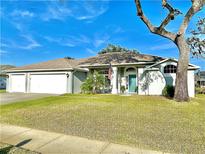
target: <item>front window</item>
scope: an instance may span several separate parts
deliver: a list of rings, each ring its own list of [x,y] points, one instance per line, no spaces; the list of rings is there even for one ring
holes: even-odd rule
[[[108,76],[109,76],[109,69],[101,69],[100,71],[99,69],[99,74],[102,74],[105,78],[105,89],[109,89],[111,84],[111,82]]]
[[[168,65],[164,67],[164,73],[176,73],[177,69],[178,68],[174,65]]]

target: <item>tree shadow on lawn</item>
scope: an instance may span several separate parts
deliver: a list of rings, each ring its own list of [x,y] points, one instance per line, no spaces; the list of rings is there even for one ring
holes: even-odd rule
[[[0,154],[8,154],[12,149],[16,147],[17,148],[22,148],[20,147],[26,144],[32,140],[33,139],[27,139],[25,140],[24,140],[15,145],[8,145],[5,147],[1,149],[0,150]]]

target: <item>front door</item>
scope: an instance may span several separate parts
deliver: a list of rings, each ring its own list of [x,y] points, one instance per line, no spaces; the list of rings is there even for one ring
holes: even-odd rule
[[[136,92],[136,75],[129,75],[129,92]]]

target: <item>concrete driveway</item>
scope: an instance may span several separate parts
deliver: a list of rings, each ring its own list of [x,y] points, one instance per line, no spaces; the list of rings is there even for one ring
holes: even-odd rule
[[[44,94],[28,93],[0,93],[0,105],[13,103],[16,102],[27,100],[31,100],[45,97],[52,96],[57,96],[53,94]]]

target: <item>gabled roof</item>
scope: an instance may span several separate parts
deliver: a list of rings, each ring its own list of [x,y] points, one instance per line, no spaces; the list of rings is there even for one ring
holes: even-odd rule
[[[145,62],[145,63],[149,62],[153,63],[162,60],[163,58],[156,56],[146,55],[133,52],[116,52],[114,53],[108,53],[97,55],[98,56],[82,59],[75,59],[63,58],[52,60],[45,62],[38,63],[14,68],[7,70],[7,72],[22,71],[28,71],[50,70],[70,70],[78,68],[78,69],[82,67],[83,66],[94,66],[101,65],[120,64],[132,64],[141,62]]]
[[[66,70],[72,70],[76,69],[86,71],[86,70],[82,68],[91,67],[101,66],[118,65],[123,65],[144,64],[148,64],[150,65],[146,68],[148,69],[152,69],[156,66],[160,64],[169,60],[176,61],[177,63],[177,60],[173,59],[168,59],[156,56],[141,54],[133,52],[113,52],[115,53],[110,53],[100,54],[94,57],[87,58],[83,59],[79,59],[61,58],[44,62],[28,65],[20,67],[12,68],[6,71],[7,72],[13,72],[22,71],[20,72],[27,71],[44,71],[51,70],[49,71]],[[198,69],[198,67],[194,65],[190,64],[190,69]]]
[[[44,62],[28,65],[20,67],[12,68],[13,69],[8,69],[7,72],[18,71],[22,71],[39,70],[65,70],[77,68],[78,65],[83,59],[76,60],[72,59],[64,58],[60,58],[58,59],[52,60]]]
[[[177,62],[179,61],[176,59],[171,58],[167,58],[165,59],[164,59],[160,61],[159,61],[156,63],[147,67],[146,69],[150,69],[155,67],[158,66],[158,65],[168,61],[172,61]],[[195,65],[191,64],[189,64],[189,69],[193,69],[196,70],[194,69],[199,69],[199,67]]]
[[[83,66],[95,66],[104,65],[108,65],[113,64],[111,65],[130,64],[144,62],[149,62],[154,63],[162,60],[165,59],[161,57],[148,55],[136,53],[134,52],[112,52],[114,53],[110,53],[100,54],[94,57],[91,57],[86,59],[78,65]]]

